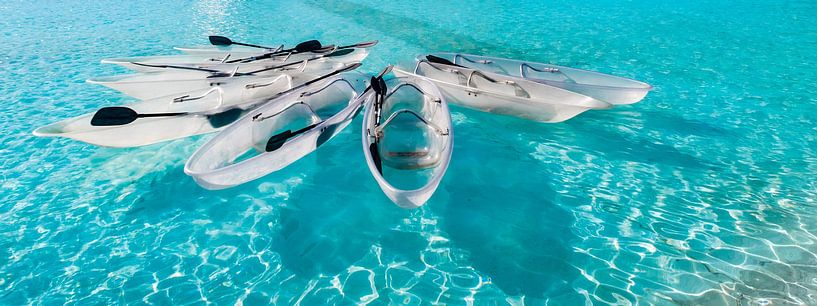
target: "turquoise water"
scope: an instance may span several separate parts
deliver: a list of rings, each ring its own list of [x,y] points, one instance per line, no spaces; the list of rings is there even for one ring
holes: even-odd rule
[[[579,4],[572,1],[388,2],[369,0],[295,1],[209,1],[194,2],[44,1],[5,1],[1,3],[0,102],[2,183],[0,209],[0,304],[210,303],[255,305],[262,304],[440,303],[577,305],[588,303],[681,305],[817,304],[817,115],[817,47],[817,3],[806,1],[735,2],[731,1],[597,1]],[[636,78],[657,87],[642,103],[606,111],[591,111],[562,124],[542,124],[453,108],[456,138],[453,162],[437,193],[425,207],[407,212],[390,203],[370,176],[360,149],[360,119],[320,150],[283,171],[234,189],[213,192],[200,189],[182,170],[186,158],[210,135],[134,149],[99,148],[64,139],[33,138],[31,131],[38,126],[128,100],[115,92],[82,82],[89,77],[125,72],[99,63],[99,58],[171,53],[171,46],[206,43],[205,36],[218,33],[248,42],[292,44],[312,38],[341,43],[380,39],[363,70],[374,73],[388,63],[407,60],[426,50],[455,50],[555,63]]]

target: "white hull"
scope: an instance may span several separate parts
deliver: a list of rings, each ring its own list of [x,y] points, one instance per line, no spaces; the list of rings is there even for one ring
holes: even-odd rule
[[[221,55],[230,54],[248,56],[258,55],[274,51],[274,49],[266,49],[251,47],[236,45],[225,46],[203,45],[199,45],[197,46],[190,46],[174,47],[174,49],[190,55],[218,56]]]
[[[397,76],[411,76],[428,78],[437,85],[445,96],[451,103],[476,110],[492,113],[517,117],[541,122],[552,123],[566,121],[590,109],[606,109],[612,107],[612,105],[584,95],[565,90],[560,88],[538,83],[491,73],[484,73],[487,77],[496,80],[496,83],[488,81],[485,77],[473,76],[468,78],[475,70],[434,64],[433,66],[426,62],[419,62],[415,73],[399,69],[393,70]],[[443,67],[442,71],[434,67]]]
[[[252,111],[224,130],[198,149],[186,163],[185,170],[198,184],[207,189],[224,189],[254,180],[284,168],[315,150],[321,145],[342,131],[352,120],[357,111],[362,107],[362,100],[357,98],[357,92],[354,87],[363,82],[362,78],[354,81],[350,73],[345,78],[337,77],[312,85],[302,90],[281,96]],[[289,139],[278,149],[266,152],[264,147],[269,137],[288,129],[293,129],[292,124],[297,122],[295,129],[302,128],[309,125],[303,120],[316,125],[304,132]],[[318,116],[323,109],[345,106],[341,110],[325,118]],[[254,148],[259,154],[239,162],[233,161]],[[314,94],[302,95],[306,91]]]
[[[243,73],[291,63],[298,63],[306,60],[319,62],[342,63],[346,64],[363,61],[369,54],[368,48],[355,48],[353,52],[348,54],[329,57],[320,57],[327,54],[307,52],[294,54],[290,56],[283,55],[261,60],[244,63],[221,63],[226,54],[213,55],[178,55],[156,56],[132,57],[103,59],[101,63],[118,65],[137,72],[159,72],[175,71],[179,69],[144,66],[146,65],[157,66],[169,65],[174,66],[202,68],[216,70],[225,73],[231,73],[237,71]],[[227,60],[244,58],[259,54],[247,54],[243,55],[231,54]],[[289,68],[297,68],[297,65]]]
[[[92,126],[90,122],[95,112],[72,118],[38,128],[33,132],[35,136],[52,137],[64,137],[100,146],[111,147],[136,147],[212,132],[222,128],[231,123],[245,112],[244,108],[251,109],[254,103],[261,103],[265,97],[274,95],[292,87],[293,80],[287,74],[274,77],[260,78],[256,81],[271,84],[267,86],[248,89],[239,84],[235,84],[193,91],[178,95],[161,97],[125,105],[141,114],[187,112],[193,112],[194,114],[166,117],[140,118],[129,124],[114,126]],[[185,94],[189,98],[201,97],[197,99],[177,99]]]
[[[642,100],[653,87],[649,84],[634,80],[586,70],[547,64],[467,54],[440,52],[431,55],[444,58],[456,64],[479,70],[521,78],[561,88],[588,96],[616,105],[633,104]]]
[[[404,77],[386,81],[392,94],[395,90],[406,91],[413,91],[412,87],[403,84],[415,85],[422,93],[422,98],[400,106],[388,98],[383,104],[384,111],[381,116],[382,122],[378,125],[375,113],[374,101],[376,95],[372,94],[366,99],[362,132],[362,142],[365,159],[372,174],[381,189],[391,201],[400,207],[408,209],[420,207],[427,202],[437,189],[449,165],[453,148],[453,139],[451,117],[446,101],[439,89],[431,82],[423,78],[409,77]],[[401,110],[405,110],[404,106],[417,111],[417,115],[431,124],[424,127],[434,126],[434,132],[429,134],[429,141],[426,154],[409,161],[418,163],[418,168],[430,169],[430,174],[425,183],[421,187],[414,189],[401,189],[388,180],[378,168],[374,158],[381,160],[384,171],[393,171],[387,168],[406,169],[394,165],[402,161],[388,161],[389,152],[384,154],[383,150],[378,149],[378,156],[374,156],[369,147],[373,145],[379,148],[383,141],[388,136],[385,132],[380,138],[380,142],[375,142],[374,135],[378,135],[378,129],[384,129],[388,123],[386,118],[391,114],[402,115]],[[397,154],[394,156],[410,156],[403,154]]]
[[[201,89],[231,84],[242,84],[246,86],[257,86],[265,84],[259,80],[278,75],[284,75],[278,72],[263,76],[210,77],[211,73],[192,71],[173,71],[175,72],[133,74],[121,75],[91,79],[87,80],[88,83],[96,84],[108,87],[129,96],[143,100]],[[308,69],[304,72],[294,71],[289,71],[285,73],[297,78],[309,77],[344,66],[338,63],[330,67],[320,66],[312,66],[317,69]]]

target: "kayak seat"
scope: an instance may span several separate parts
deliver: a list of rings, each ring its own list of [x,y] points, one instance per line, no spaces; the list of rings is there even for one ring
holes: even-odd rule
[[[396,126],[385,133],[382,141],[378,143],[378,148],[380,153],[380,157],[384,165],[395,169],[406,170],[412,170],[429,168],[437,165],[441,160],[441,154],[435,149],[437,134],[430,128],[423,124],[415,123],[408,126],[404,125],[401,127]]]
[[[441,159],[439,154],[432,154],[431,150],[425,149],[421,149],[416,151],[397,151],[385,152],[381,151],[381,159],[384,165],[393,168],[403,170],[413,170],[429,168],[436,166],[440,161]]]

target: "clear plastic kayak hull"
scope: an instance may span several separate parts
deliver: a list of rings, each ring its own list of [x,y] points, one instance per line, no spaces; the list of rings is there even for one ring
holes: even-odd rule
[[[470,69],[430,63],[426,61],[419,61],[413,71],[398,69],[393,70],[397,76],[411,76],[427,78],[436,84],[451,103],[465,107],[486,112],[517,117],[541,122],[552,123],[566,121],[590,109],[607,109],[612,107],[610,103],[603,102],[588,96],[552,86],[522,79]]]
[[[210,69],[226,73],[238,72],[243,73],[281,65],[306,61],[328,62],[349,64],[363,61],[369,54],[369,48],[354,48],[351,53],[334,56],[324,56],[332,53],[319,53],[307,52],[288,55],[284,54],[270,58],[242,63],[226,63],[231,60],[241,59],[260,54],[235,54],[193,55],[169,55],[114,58],[104,59],[100,62],[106,64],[114,64],[138,72],[161,72],[179,70],[175,68],[164,68],[156,66],[173,66]],[[297,68],[296,65],[290,68]]]
[[[598,99],[614,105],[632,104],[641,101],[653,87],[646,83],[630,79],[597,72],[555,65],[476,55],[444,52],[430,54],[435,56],[447,59],[455,64],[474,69],[521,78],[565,89]]]
[[[158,72],[129,74],[94,78],[86,81],[90,83],[105,86],[132,97],[143,100],[200,89],[235,83],[257,86],[264,85],[256,80],[273,75],[287,74],[294,76],[311,76],[325,73],[343,67],[343,63],[329,62],[314,62],[306,64],[305,69],[295,70],[272,71],[260,75],[224,76],[213,77],[211,73],[207,72],[183,70],[175,70],[171,72]]]
[[[243,55],[250,56],[263,54],[275,51],[275,48],[264,48],[250,47],[238,45],[223,46],[205,45],[197,45],[193,46],[186,46],[174,47],[174,49],[190,55],[204,55],[208,56],[213,55],[217,56],[226,54]]]
[[[44,137],[64,137],[100,146],[111,147],[131,147],[142,146],[216,131],[229,125],[256,105],[261,103],[267,98],[289,89],[293,86],[293,79],[288,74],[257,79],[254,81],[270,85],[261,87],[247,88],[241,84],[232,84],[209,88],[122,105],[142,114],[169,113],[190,113],[192,114],[164,117],[139,118],[129,124],[113,126],[92,126],[91,120],[96,112],[90,113],[37,128],[32,134]]]
[[[388,93],[384,101],[376,106],[376,95],[372,94],[366,98],[362,132],[362,143],[364,155],[368,166],[375,180],[389,199],[400,207],[408,209],[420,207],[426,203],[437,189],[449,165],[453,148],[453,138],[451,118],[445,98],[435,84],[423,78],[413,77],[401,77],[387,81]]]
[[[361,109],[363,100],[358,97],[358,89],[364,81],[361,74],[349,73],[314,84],[297,91],[286,94],[268,102],[244,116],[200,147],[189,159],[185,165],[185,172],[189,175],[201,186],[208,189],[224,189],[254,180],[284,168],[315,150],[341,132]],[[267,150],[271,139],[277,139],[278,146],[274,146],[274,150]],[[296,134],[289,133],[301,130]]]

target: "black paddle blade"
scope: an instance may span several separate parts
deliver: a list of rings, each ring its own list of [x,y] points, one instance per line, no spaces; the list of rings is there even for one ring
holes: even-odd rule
[[[382,173],[382,162],[379,154],[379,150],[376,143],[371,143],[369,147],[369,150],[373,161],[377,170],[381,175]]]
[[[208,121],[213,128],[219,128],[230,124],[239,119],[243,112],[243,110],[239,108],[234,108],[220,113],[209,115],[207,117]]]
[[[98,110],[91,119],[91,126],[112,126],[129,124],[138,118],[138,114],[132,109],[125,107],[105,107]]]
[[[292,135],[291,130],[287,130],[269,138],[265,147],[265,152],[270,152],[278,149],[283,146],[287,139],[289,139]]]
[[[306,52],[316,50],[321,48],[322,44],[317,40],[308,40],[310,41],[305,41],[295,46],[294,50],[298,52]]]
[[[326,55],[323,56],[325,57],[334,57],[347,55],[352,53],[356,50],[352,49],[343,49],[336,51]]]
[[[433,55],[427,55],[426,58],[429,62],[459,67],[465,68],[464,66],[458,65],[444,58],[435,56]]]
[[[222,36],[209,36],[209,40],[212,45],[232,45],[233,43],[229,38]]]
[[[370,85],[372,89],[377,95],[381,95],[382,96],[386,94],[387,88],[385,82],[382,77],[372,77],[370,81]]]

